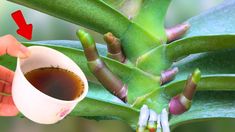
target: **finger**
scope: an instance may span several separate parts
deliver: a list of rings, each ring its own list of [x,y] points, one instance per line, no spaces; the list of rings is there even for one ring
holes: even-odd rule
[[[7,94],[5,95],[10,95],[11,93],[11,84],[7,82],[3,81],[0,80],[0,95]]]
[[[19,111],[16,107],[13,100],[12,96],[3,96],[1,97],[0,106],[0,116],[16,116],[19,112]]]
[[[29,56],[30,54],[29,50],[25,46],[20,43],[11,35],[6,35],[2,37],[0,37],[0,55],[8,54],[15,57],[25,58]]]
[[[13,78],[14,76],[14,72],[2,66],[0,66],[0,81],[4,81],[8,83],[12,83]]]
[[[15,105],[13,100],[12,97],[13,96],[4,96],[0,94],[0,116],[16,116],[18,113],[19,112]],[[0,92],[4,93],[5,94],[11,94],[11,90],[12,88],[11,84],[3,81],[0,81]]]

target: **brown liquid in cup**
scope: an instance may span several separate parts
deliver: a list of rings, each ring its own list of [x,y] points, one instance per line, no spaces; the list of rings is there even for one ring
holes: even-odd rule
[[[84,84],[80,77],[75,74],[74,73],[64,69],[52,67],[47,67],[45,68],[41,68],[33,70],[25,74],[25,76],[30,83],[36,88],[42,92],[52,97],[62,100],[66,100],[68,101],[73,100],[81,95],[84,91]]]

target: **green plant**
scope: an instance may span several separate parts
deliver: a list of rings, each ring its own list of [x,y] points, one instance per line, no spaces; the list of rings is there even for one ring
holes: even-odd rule
[[[180,93],[184,87],[187,76],[197,68],[201,69],[202,75],[201,80],[198,85],[198,91],[211,91],[209,92],[198,92],[189,111],[177,116],[170,116],[169,122],[172,129],[178,125],[189,121],[200,120],[208,118],[234,118],[235,114],[233,94],[235,78],[235,61],[233,60],[235,43],[235,24],[235,0],[225,1],[220,5],[198,16],[192,18],[187,21],[190,25],[189,29],[180,40],[172,41],[184,32],[187,25],[174,28],[174,30],[179,29],[178,35],[169,37],[164,26],[164,20],[167,9],[171,1],[169,0],[72,0],[68,1],[58,0],[51,1],[45,0],[9,0],[29,7],[71,22],[91,29],[103,34],[110,32],[120,39],[124,53],[128,61],[127,63],[121,63],[106,56],[107,52],[106,46],[97,44],[96,46],[102,59],[113,74],[125,84],[128,86],[127,103],[124,103],[108,92],[100,84],[89,69],[80,42],[64,40],[65,41],[51,41],[29,42],[24,44],[28,46],[33,45],[44,45],[61,51],[75,61],[82,69],[89,80],[89,94],[75,109],[70,115],[90,117],[97,119],[122,119],[136,129],[140,109],[144,103],[159,114],[163,109],[168,107],[169,101],[172,97]],[[161,85],[161,73],[166,70],[174,67],[178,67],[179,71],[174,80],[167,84]],[[15,67],[15,60],[5,56],[0,63],[9,67],[9,62],[12,69]],[[230,91],[228,92],[213,92],[215,91]],[[87,38],[82,42],[88,42]],[[93,107],[95,103],[97,107]]]

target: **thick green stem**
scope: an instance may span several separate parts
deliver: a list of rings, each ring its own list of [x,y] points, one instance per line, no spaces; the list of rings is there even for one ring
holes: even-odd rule
[[[161,40],[153,36],[143,29],[138,25],[134,23],[132,23],[126,32],[121,37],[117,36],[121,40],[123,49],[125,54],[130,61],[134,63],[137,61],[138,57],[139,57],[156,47],[160,45],[162,43]]]
[[[149,73],[151,73],[155,75],[159,75],[165,70],[169,69],[170,65],[171,67],[172,62],[170,61],[169,60],[166,55],[166,44],[159,46],[155,48],[150,51],[139,57],[136,63],[136,66],[141,69]]]
[[[143,3],[139,12],[135,18],[132,20],[136,23],[148,31],[149,33],[158,38],[163,42],[166,42],[166,37],[164,25],[165,16],[169,5],[171,1],[172,0],[144,0],[144,3]]]

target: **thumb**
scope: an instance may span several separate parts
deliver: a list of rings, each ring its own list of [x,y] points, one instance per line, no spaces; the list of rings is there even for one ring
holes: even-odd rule
[[[26,47],[17,41],[16,38],[15,38],[11,35],[6,35],[2,37],[0,37],[0,56],[6,54],[8,54],[15,57],[25,58],[29,56],[30,54],[30,52],[27,47]]]

